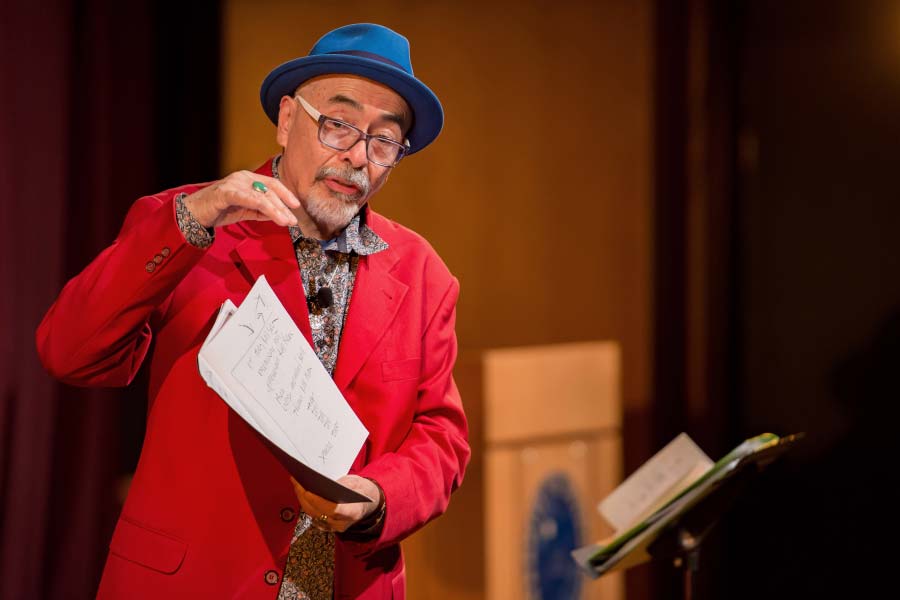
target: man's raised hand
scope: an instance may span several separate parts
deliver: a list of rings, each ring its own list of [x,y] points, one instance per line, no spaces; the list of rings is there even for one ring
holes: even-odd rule
[[[197,221],[206,228],[218,227],[246,220],[270,220],[280,225],[286,226],[297,225],[297,220],[291,209],[300,207],[300,203],[294,194],[277,179],[248,171],[237,171],[186,197],[184,201],[186,207]]]

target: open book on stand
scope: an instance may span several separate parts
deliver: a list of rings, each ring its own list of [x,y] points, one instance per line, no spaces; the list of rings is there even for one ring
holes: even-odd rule
[[[239,415],[254,429],[290,474],[306,489],[328,500],[344,503],[370,501],[367,497],[340,484],[336,480],[347,473],[369,433],[343,397],[319,359],[265,279],[261,275],[239,307],[226,299],[198,355],[198,368],[203,379]]]
[[[651,559],[648,549],[661,534],[682,516],[716,490],[718,486],[746,466],[767,464],[795,442],[802,434],[783,437],[767,433],[746,440],[715,463],[683,432],[632,474],[597,506],[601,514],[617,531],[606,540],[574,550],[571,555],[587,574],[595,578],[612,571],[636,565]]]

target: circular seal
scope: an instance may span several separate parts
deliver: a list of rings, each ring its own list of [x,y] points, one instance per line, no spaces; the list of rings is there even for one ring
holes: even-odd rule
[[[542,481],[537,492],[535,504],[531,512],[527,544],[527,570],[531,597],[537,600],[571,600],[579,597],[582,583],[581,574],[569,553],[582,545],[580,514],[578,504],[568,477],[562,473],[553,473]]]

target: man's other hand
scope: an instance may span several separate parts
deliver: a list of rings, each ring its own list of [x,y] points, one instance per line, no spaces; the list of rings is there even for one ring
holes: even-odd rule
[[[306,490],[295,479],[291,479],[294,489],[303,511],[310,516],[315,527],[323,530],[343,532],[353,525],[363,520],[374,512],[382,502],[381,491],[375,483],[368,479],[355,475],[347,475],[337,480],[337,482],[374,500],[367,502],[336,504]]]

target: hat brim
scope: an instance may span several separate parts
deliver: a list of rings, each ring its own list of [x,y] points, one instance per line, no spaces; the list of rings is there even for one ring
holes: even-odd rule
[[[281,98],[286,95],[293,95],[297,87],[305,81],[317,76],[327,74],[348,74],[357,75],[384,84],[398,93],[409,104],[414,116],[413,124],[406,136],[410,144],[409,154],[417,152],[432,142],[439,134],[443,125],[443,109],[435,94],[419,80],[400,69],[376,60],[355,56],[323,54],[298,58],[280,65],[265,78],[260,91],[260,100],[267,115],[273,123],[277,124]]]

